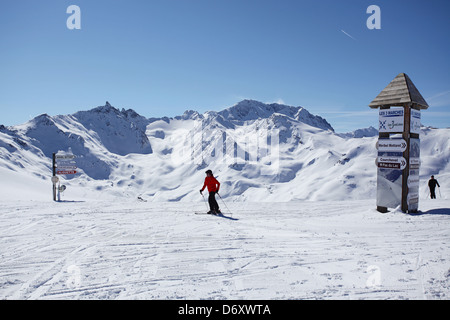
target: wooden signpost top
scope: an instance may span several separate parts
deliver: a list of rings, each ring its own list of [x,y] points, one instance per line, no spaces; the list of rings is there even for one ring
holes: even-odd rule
[[[399,73],[391,82],[369,105],[369,107],[374,108],[389,106],[403,106],[406,104],[416,107],[420,110],[423,109],[428,109],[429,107],[427,103],[415,86],[409,77],[404,73]]]

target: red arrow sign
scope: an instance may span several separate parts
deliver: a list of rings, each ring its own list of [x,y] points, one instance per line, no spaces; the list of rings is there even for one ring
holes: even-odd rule
[[[56,173],[59,175],[66,175],[75,174],[78,172],[74,170],[70,170],[72,171],[57,171]]]
[[[390,163],[380,162],[382,163],[378,163],[378,167],[381,168],[397,169],[401,169],[401,167],[400,163]]]

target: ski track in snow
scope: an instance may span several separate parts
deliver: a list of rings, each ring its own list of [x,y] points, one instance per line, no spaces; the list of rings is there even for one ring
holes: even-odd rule
[[[422,215],[407,215],[397,211],[381,214],[374,209],[375,204],[368,201],[326,202],[252,203],[227,203],[235,220],[193,213],[204,209],[204,203],[109,202],[97,201],[53,203],[32,201],[12,202],[1,201],[0,210],[0,299],[305,299],[448,299],[450,294],[450,234],[448,230],[450,219],[450,200],[424,200],[421,204]]]

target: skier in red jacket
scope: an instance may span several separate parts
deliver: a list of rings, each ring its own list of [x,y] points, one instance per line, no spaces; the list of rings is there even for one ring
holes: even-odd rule
[[[210,210],[207,214],[220,214],[219,206],[215,198],[215,194],[218,193],[220,187],[220,183],[215,179],[211,170],[207,170],[205,173],[207,175],[205,179],[204,184],[200,191],[201,195],[202,193],[206,187],[208,188],[209,196],[208,200],[210,208]]]

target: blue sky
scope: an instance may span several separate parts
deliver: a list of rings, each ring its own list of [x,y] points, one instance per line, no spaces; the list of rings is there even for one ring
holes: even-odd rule
[[[80,0],[1,0],[0,5],[0,124],[11,125],[23,123],[40,114],[68,114],[102,105],[107,101],[119,108],[130,108],[147,117],[176,116],[188,109],[200,111],[221,110],[245,99],[253,99],[265,102],[277,102],[304,107],[312,113],[325,117],[339,133],[378,124],[378,114],[367,106],[398,73],[407,73],[431,107],[422,113],[422,124],[450,128],[450,18],[450,2],[446,0],[415,1],[401,0],[318,0],[314,1],[286,0]],[[66,25],[68,5],[79,5],[81,12],[81,30],[69,30]],[[368,6],[375,4],[381,8],[381,30],[369,30],[366,25]]]

